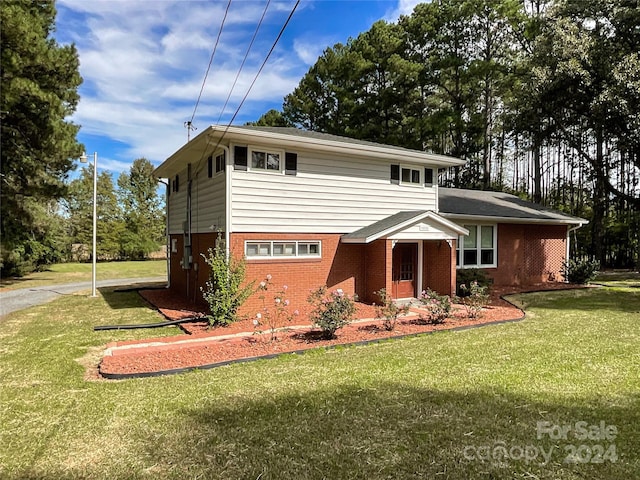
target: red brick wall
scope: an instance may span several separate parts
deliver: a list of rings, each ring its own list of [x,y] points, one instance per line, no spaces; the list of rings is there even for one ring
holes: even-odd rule
[[[423,241],[424,252],[423,257],[423,285],[421,290],[429,288],[435,291],[441,295],[451,295],[455,293],[456,266],[456,244],[454,239],[451,248],[445,240],[440,241]]]
[[[176,252],[169,251],[170,259],[171,279],[170,277],[171,290],[177,292],[191,300],[197,303],[202,302],[202,296],[200,288],[204,286],[208,278],[208,267],[201,255],[201,253],[206,255],[209,248],[213,248],[218,234],[216,233],[208,233],[204,234],[192,234],[192,255],[193,263],[190,269],[183,269],[180,263],[184,255],[184,239],[183,235],[171,235],[170,245],[176,239]]]
[[[561,281],[562,277],[560,273],[566,253],[566,226],[560,225],[550,225],[498,224],[498,268],[485,269],[493,279],[495,285],[530,285],[538,283],[553,281]]]
[[[364,266],[365,289],[358,294],[363,301],[372,303],[380,300],[375,293],[384,287],[388,293],[392,291],[392,240],[379,239],[362,247],[365,251]]]
[[[256,233],[231,234],[231,251],[236,255],[244,255],[244,244],[246,240],[321,240],[322,257],[318,259],[254,260],[248,260],[246,275],[248,280],[262,281],[270,274],[274,289],[280,289],[283,285],[287,285],[287,296],[293,308],[302,308],[307,305],[307,298],[310,292],[323,285],[332,290],[340,288],[347,294],[358,294],[361,298],[365,292],[364,269],[364,247],[360,245],[352,245],[340,243],[341,234],[278,234]],[[259,297],[255,295],[246,302],[243,311],[253,311],[262,307]]]

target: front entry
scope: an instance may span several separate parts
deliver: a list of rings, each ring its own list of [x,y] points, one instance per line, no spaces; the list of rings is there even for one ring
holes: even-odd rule
[[[417,261],[418,253],[418,243],[396,243],[393,249],[392,266],[392,294],[393,298],[411,298],[416,296]]]

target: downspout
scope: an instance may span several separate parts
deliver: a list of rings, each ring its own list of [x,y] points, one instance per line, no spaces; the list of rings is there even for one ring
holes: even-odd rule
[[[158,182],[164,184],[166,187],[165,196],[166,214],[165,225],[166,231],[165,235],[166,239],[166,248],[167,276],[167,288],[170,288],[171,284],[171,261],[170,263],[171,248],[170,243],[171,243],[169,227],[170,206],[169,201],[169,194],[170,182],[166,182],[161,179],[158,179]]]
[[[567,228],[567,238],[566,245],[565,262],[569,261],[570,255],[570,235],[573,231],[574,232],[583,226],[583,225],[584,224],[580,223],[578,225],[572,228],[570,227]],[[565,284],[567,281],[565,278],[564,280]]]

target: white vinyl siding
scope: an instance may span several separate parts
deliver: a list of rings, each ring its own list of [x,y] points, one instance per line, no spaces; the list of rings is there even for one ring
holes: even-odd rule
[[[232,232],[276,232],[349,233],[401,211],[410,210],[436,210],[437,188],[417,188],[412,185],[400,185],[389,183],[389,170],[391,162],[363,158],[337,158],[316,153],[298,152],[297,176],[275,175],[266,175],[262,172],[232,171]]]
[[[194,176],[191,195],[192,209],[192,233],[205,233],[225,230],[225,175],[215,175],[210,179],[207,174],[206,164],[205,168],[200,171],[192,173]],[[180,192],[171,192],[169,199],[169,234],[183,234],[183,222],[187,221],[187,202],[188,190],[187,169],[180,174]]]

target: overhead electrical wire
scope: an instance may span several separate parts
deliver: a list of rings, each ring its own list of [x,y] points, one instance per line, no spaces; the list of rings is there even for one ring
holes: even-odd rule
[[[228,95],[222,108],[219,116],[216,122],[218,124],[225,110],[231,96],[234,90],[238,80],[258,33],[261,26],[266,15],[268,8],[270,4],[270,0],[267,0],[266,4],[261,17],[248,47],[245,54],[235,78]]]
[[[191,127],[204,90],[205,86],[208,76],[219,42],[224,26],[230,7],[232,0],[229,0],[218,32],[217,36],[208,65],[198,97],[195,104],[193,113],[191,118],[187,123],[186,121],[187,129]]]
[[[255,75],[250,85],[231,119],[225,127],[223,132],[212,151],[215,152],[225,136],[251,91],[261,73],[279,41],[295,12],[301,0],[297,0],[281,29],[278,35],[274,41],[269,51],[256,74]],[[198,164],[203,159],[207,149],[208,143],[206,144],[201,158]]]

